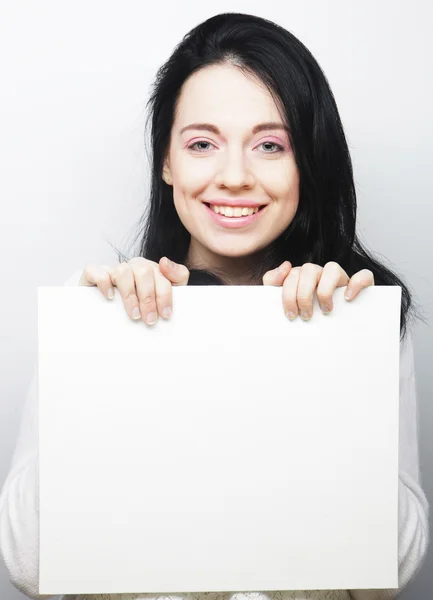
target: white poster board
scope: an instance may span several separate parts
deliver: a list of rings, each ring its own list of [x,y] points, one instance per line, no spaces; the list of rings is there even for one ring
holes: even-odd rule
[[[364,289],[352,303],[343,299],[344,287],[334,291],[334,311],[328,316],[322,315],[315,295],[313,319],[289,321],[283,314],[281,288],[266,286],[194,286],[173,288],[173,318],[150,327],[127,316],[118,288],[109,302],[96,287],[38,287],[40,482],[40,594],[230,591],[385,588],[398,588],[398,446],[400,286],[378,286]]]

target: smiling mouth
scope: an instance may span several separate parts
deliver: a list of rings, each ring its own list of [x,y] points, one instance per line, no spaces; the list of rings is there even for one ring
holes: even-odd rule
[[[261,211],[267,205],[262,205],[258,207],[251,208],[238,206],[239,207],[217,207],[216,211],[212,204],[206,203],[205,204],[213,213],[229,218],[237,218],[248,217],[253,215]],[[240,211],[242,211],[240,215]]]

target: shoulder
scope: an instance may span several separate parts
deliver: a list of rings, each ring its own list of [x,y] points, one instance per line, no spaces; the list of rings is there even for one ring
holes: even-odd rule
[[[403,340],[400,341],[400,371],[401,375],[406,376],[410,376],[414,371],[414,347],[413,334],[412,330],[408,328]]]

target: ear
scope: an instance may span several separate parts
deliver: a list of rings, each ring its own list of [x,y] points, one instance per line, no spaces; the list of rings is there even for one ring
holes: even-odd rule
[[[171,185],[172,185],[172,181],[171,172],[168,159],[165,159],[162,172],[162,177],[166,184]]]

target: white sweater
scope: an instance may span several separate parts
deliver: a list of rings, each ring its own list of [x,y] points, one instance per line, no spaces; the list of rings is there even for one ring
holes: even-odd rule
[[[417,430],[418,418],[412,337],[409,329],[407,335],[400,345],[399,466],[398,526],[399,530],[398,543],[399,588],[382,590],[322,590],[219,593],[215,592],[174,594],[157,596],[149,593],[129,594],[67,595],[60,597],[64,600],[131,600],[163,598],[181,600],[304,600],[376,600],[395,598],[414,577],[424,562],[429,541],[429,505],[421,486],[419,467]],[[57,597],[38,594],[39,566],[38,422],[37,369],[35,365],[24,408],[19,435],[9,471],[0,494],[0,554],[4,561],[11,583],[32,599]],[[66,286],[77,285],[82,271],[76,272],[65,282]]]

